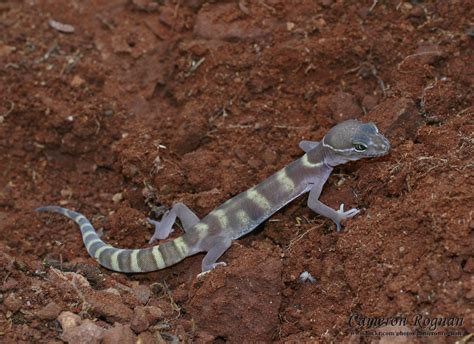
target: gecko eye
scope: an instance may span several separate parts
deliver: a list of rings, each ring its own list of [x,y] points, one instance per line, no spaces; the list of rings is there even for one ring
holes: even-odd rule
[[[354,147],[356,151],[361,152],[366,150],[367,148],[367,146],[363,144],[359,143],[354,143],[353,146]]]

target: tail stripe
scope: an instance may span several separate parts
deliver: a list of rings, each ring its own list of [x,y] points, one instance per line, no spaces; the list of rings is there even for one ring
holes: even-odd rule
[[[91,253],[91,249],[92,245],[96,244],[97,243],[103,243],[102,239],[96,238],[90,241],[86,244],[86,248],[88,252],[88,253],[92,255]]]
[[[159,246],[159,250],[164,260],[166,266],[170,266],[175,259],[173,258],[176,257],[176,259],[179,255],[178,252],[174,246],[170,244],[172,242],[167,242]]]
[[[130,256],[130,270],[133,272],[142,272],[142,271],[138,264],[137,257],[139,250],[137,249],[135,249],[131,251]]]
[[[73,220],[82,227],[84,225],[90,222],[81,214],[80,214],[73,219]]]
[[[91,255],[89,256],[95,257],[97,251],[103,247],[107,246],[104,242],[99,239],[101,241],[96,242],[92,244],[90,250],[88,250],[88,253]]]
[[[159,249],[159,246],[154,246],[152,249],[152,254],[155,261],[155,263],[158,267],[158,269],[162,269],[166,267],[166,265],[163,257]]]
[[[137,257],[139,268],[140,266],[141,271],[155,271],[159,269],[159,268],[156,263],[156,261],[153,254],[153,248],[146,248],[148,249],[144,249],[138,250],[138,257]]]
[[[118,271],[130,272],[130,266],[131,266],[130,262],[131,250],[127,249],[123,249],[119,255],[117,256],[118,264],[120,268],[120,270]]]
[[[120,269],[118,257],[122,251],[125,251],[122,249],[116,249],[112,254],[110,258],[110,261],[112,270],[117,271],[122,271],[124,270]]]
[[[92,240],[92,238],[88,238],[93,236],[94,238],[98,238],[97,234],[93,231],[89,231],[84,234],[83,235],[83,240],[86,246],[89,240]]]
[[[96,259],[100,259],[99,258],[103,251],[104,251],[109,248],[113,248],[113,247],[109,245],[105,245],[99,248],[95,251],[94,256]]]
[[[91,231],[95,232],[94,229],[90,223],[85,223],[80,226],[81,233],[83,234],[87,232]]]
[[[113,253],[114,253],[116,249],[111,246],[107,246],[102,249],[101,247],[96,253],[96,258],[101,265],[109,269],[112,269],[111,257]]]
[[[179,237],[172,241],[172,242],[174,246],[179,254],[180,257],[183,258],[187,256],[188,248],[188,247],[185,243],[183,237]]]

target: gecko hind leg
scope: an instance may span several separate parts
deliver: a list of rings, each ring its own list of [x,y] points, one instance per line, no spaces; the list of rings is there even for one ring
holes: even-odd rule
[[[172,209],[162,216],[161,222],[147,218],[148,222],[155,226],[155,231],[149,242],[150,243],[158,239],[166,239],[173,230],[173,226],[177,217],[182,222],[183,228],[185,232],[189,231],[192,227],[200,221],[196,214],[190,209],[182,203],[177,203],[173,205]]]
[[[214,242],[211,248],[207,253],[203,259],[202,264],[202,272],[197,276],[200,277],[207,273],[218,266],[226,266],[226,263],[222,262],[217,262],[217,259],[219,259],[231,245],[233,239],[220,237]]]

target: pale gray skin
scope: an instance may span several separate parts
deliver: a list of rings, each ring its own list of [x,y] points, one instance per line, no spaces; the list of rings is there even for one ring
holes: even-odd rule
[[[341,222],[358,214],[358,209],[344,210],[343,203],[337,211],[318,201],[323,187],[334,167],[350,161],[387,154],[390,148],[388,140],[381,134],[373,123],[364,123],[354,120],[349,120],[332,127],[320,142],[312,141],[301,141],[299,146],[306,154],[291,163],[262,182],[228,200],[201,219],[182,203],[177,203],[160,221],[148,220],[156,227],[150,242],[168,237],[177,217],[181,222],[185,232],[182,236],[153,247],[138,249],[119,249],[106,244],[98,236],[92,225],[82,214],[56,206],[40,207],[38,211],[56,212],[74,220],[80,227],[84,243],[89,254],[103,266],[114,271],[125,272],[145,272],[163,269],[199,252],[207,252],[202,262],[203,273],[211,270],[217,266],[226,264],[216,262],[230,246],[232,241],[250,232],[281,208],[304,193],[309,192],[308,207],[318,214],[331,219],[336,225],[337,232],[341,229]]]

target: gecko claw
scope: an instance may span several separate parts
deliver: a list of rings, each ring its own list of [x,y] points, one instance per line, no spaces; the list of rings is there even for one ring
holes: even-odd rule
[[[347,211],[344,211],[344,204],[341,204],[338,210],[337,209],[338,218],[335,222],[337,228],[335,229],[339,232],[341,230],[341,226],[340,222],[345,220],[351,218],[356,215],[360,212],[360,210],[356,208],[353,208]]]
[[[197,275],[197,278],[200,278],[204,276],[210,272],[218,266],[226,266],[228,265],[224,262],[217,262],[219,263],[214,263],[210,269],[202,272]]]

